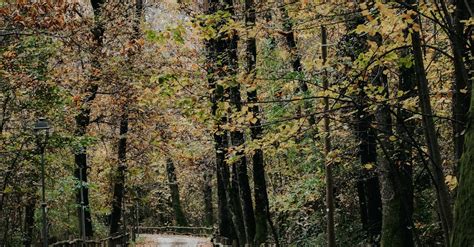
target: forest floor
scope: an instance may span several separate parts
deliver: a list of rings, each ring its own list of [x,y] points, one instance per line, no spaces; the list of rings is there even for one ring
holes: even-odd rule
[[[154,234],[140,234],[137,243],[136,247],[154,247],[158,246],[163,247],[212,247],[211,240],[207,238],[188,236],[176,235]]]

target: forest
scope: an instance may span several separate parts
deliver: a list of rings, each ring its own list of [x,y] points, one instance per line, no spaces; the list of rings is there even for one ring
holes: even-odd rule
[[[474,79],[474,2],[470,0],[355,0],[351,1],[303,0],[0,0],[0,247],[27,246],[55,246],[56,242],[77,239],[86,247],[86,240],[105,239],[112,236],[127,236],[127,244],[110,246],[140,246],[140,229],[209,229],[209,246],[371,246],[394,247],[427,246],[474,247],[474,115],[474,101],[471,97]]]

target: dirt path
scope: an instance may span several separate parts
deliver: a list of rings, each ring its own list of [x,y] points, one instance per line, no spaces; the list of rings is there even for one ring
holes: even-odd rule
[[[137,243],[136,247],[158,247],[156,246],[163,247],[213,247],[209,239],[200,237],[185,236],[177,235],[150,234],[140,234]]]

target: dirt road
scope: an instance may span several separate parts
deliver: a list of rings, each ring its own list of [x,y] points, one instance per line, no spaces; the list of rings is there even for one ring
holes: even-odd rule
[[[137,247],[158,247],[156,246],[163,247],[212,247],[210,240],[206,238],[187,236],[173,235],[151,234],[140,234],[137,243]]]

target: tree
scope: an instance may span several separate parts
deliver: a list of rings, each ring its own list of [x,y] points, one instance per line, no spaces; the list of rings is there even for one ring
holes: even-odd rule
[[[326,191],[327,225],[327,241],[329,247],[335,247],[336,245],[335,227],[334,218],[335,207],[334,202],[334,186],[332,166],[332,161],[328,157],[331,152],[330,120],[329,115],[329,98],[325,96],[324,101],[324,130],[325,134],[324,141],[324,150],[326,171]],[[326,63],[327,57],[327,31],[325,26],[321,26],[321,42],[323,65]],[[329,81],[328,83],[327,78],[323,78],[323,90],[328,90],[329,86]]]
[[[368,241],[376,245],[381,234],[382,216],[382,206],[377,168],[377,152],[376,133],[375,129],[371,127],[375,116],[368,109],[370,105],[369,96],[364,88],[370,86],[371,81],[367,80],[368,76],[363,79],[357,78],[354,79],[355,83],[359,89],[354,92],[354,103],[356,111],[354,111],[354,131],[359,143],[357,154],[362,168],[356,185],[357,189],[362,224],[364,229],[367,233]],[[362,35],[351,33],[347,33],[342,40],[342,45],[340,53],[345,53],[352,61],[356,61],[368,49],[367,38]],[[357,15],[347,22],[347,26],[349,30],[354,30],[365,22],[364,17],[358,14],[354,14]],[[363,70],[361,73],[370,75],[370,71]]]
[[[84,228],[80,227],[81,231],[84,229],[86,233],[80,233],[88,237],[92,237],[93,233],[91,211],[89,205],[89,189],[87,185],[88,179],[87,147],[82,146],[75,152],[75,160],[76,168],[74,172],[75,176],[80,183],[79,187],[83,187],[77,189],[76,197],[76,201],[79,206],[78,209],[78,219],[81,227],[84,223]],[[91,120],[91,114],[90,103],[96,98],[98,89],[97,81],[96,83],[97,78],[90,78],[91,82],[85,87],[86,96],[82,99],[79,112],[75,117],[76,125],[75,135],[80,139],[86,135],[88,126]],[[100,51],[102,45],[104,32],[103,23],[99,20],[102,6],[105,2],[101,0],[91,0],[91,2],[96,22],[94,28],[91,30],[94,43],[94,50]],[[96,69],[100,69],[97,59],[91,63]],[[84,210],[84,218],[82,217],[82,210]]]
[[[450,243],[452,247],[462,246],[466,246],[474,244],[474,234],[472,226],[474,222],[472,207],[474,205],[472,188],[473,184],[473,179],[472,156],[474,144],[473,127],[473,120],[474,104],[473,97],[470,97],[469,111],[467,113],[460,110],[465,110],[469,97],[464,94],[464,98],[453,100],[453,108],[455,116],[455,120],[463,120],[466,116],[466,125],[464,126],[457,122],[454,124],[455,132],[460,134],[455,137],[456,152],[456,157],[459,157],[462,151],[462,155],[459,165],[459,185],[455,201],[454,212],[454,225]],[[474,64],[471,57],[469,57],[469,47],[471,52],[470,56],[474,56],[473,47],[473,40],[469,33],[472,33],[472,25],[465,28],[465,21],[472,17],[472,12],[468,11],[474,6],[465,1],[456,1],[456,9],[453,20],[454,30],[449,30],[452,47],[455,60],[454,62],[456,75],[455,86],[455,94],[462,94],[463,85],[468,88],[466,93],[468,96],[473,87],[473,80],[468,78],[467,70],[472,70]],[[465,137],[459,131],[465,131]],[[454,104],[458,104],[457,110]],[[445,17],[449,20],[449,15]],[[465,64],[462,62],[464,57]],[[459,116],[458,111],[461,111]]]
[[[124,199],[125,189],[125,182],[127,167],[127,137],[129,126],[129,116],[131,96],[132,93],[129,85],[124,85],[122,91],[123,91],[121,96],[124,98],[121,109],[121,113],[119,123],[119,140],[117,146],[117,155],[118,165],[114,179],[113,189],[112,210],[110,222],[110,234],[113,235],[119,233],[119,224],[121,220],[122,212],[123,211],[122,207]],[[133,37],[135,42],[140,38],[140,25],[143,13],[143,4],[142,0],[137,0],[135,5],[134,28],[134,33]],[[130,54],[129,57],[135,57],[137,54]]]
[[[474,230],[472,226],[474,223],[473,203],[474,197],[472,187],[473,187],[474,171],[472,167],[473,159],[474,135],[474,125],[472,113],[474,108],[474,102],[472,98],[471,99],[470,109],[469,113],[465,138],[465,147],[459,169],[459,185],[455,202],[454,215],[454,226],[451,238],[451,246],[455,247],[462,246],[468,246],[474,244]]]
[[[257,103],[258,99],[257,86],[254,81],[255,80],[257,52],[257,46],[255,37],[251,34],[251,30],[255,27],[256,15],[255,2],[252,0],[245,0],[245,24],[247,29],[246,50],[246,72],[251,84],[251,89],[247,91],[247,97],[249,102],[255,104],[250,107],[250,111],[253,117],[250,123],[251,134],[252,140],[257,142],[261,140],[263,132],[261,124],[260,108]],[[253,151],[252,160],[253,167],[254,187],[255,215],[255,237],[254,244],[258,246],[266,241],[268,233],[267,221],[270,217],[264,165],[264,154],[262,148],[258,148]]]
[[[446,243],[447,245],[452,227],[452,213],[450,203],[450,197],[443,172],[442,167],[442,163],[436,130],[434,124],[433,116],[429,94],[428,82],[426,76],[423,59],[420,35],[418,31],[414,30],[411,34],[413,52],[414,62],[414,67],[416,75],[417,84],[423,123],[426,142],[428,147],[430,162],[430,171],[433,178],[433,182],[436,190],[438,206]]]
[[[231,189],[229,169],[225,156],[227,151],[228,144],[227,137],[229,132],[221,127],[228,121],[225,112],[219,109],[219,104],[225,100],[224,96],[225,92],[222,84],[218,83],[218,80],[225,75],[225,72],[217,70],[217,63],[227,65],[228,61],[225,55],[226,49],[226,40],[220,36],[210,38],[206,45],[207,48],[208,72],[207,78],[211,94],[210,98],[212,105],[211,111],[214,118],[215,129],[214,132],[214,142],[216,153],[216,161],[218,206],[219,232],[222,236],[232,240],[236,239],[237,234],[242,238],[242,230],[240,218],[236,214],[238,210],[235,207],[229,188]],[[219,19],[218,12],[222,7],[218,1],[210,1],[206,12],[210,15],[216,15]],[[219,23],[214,27],[210,27],[219,30],[224,23]]]
[[[170,189],[171,195],[171,202],[175,215],[176,222],[178,226],[186,226],[188,225],[187,221],[181,206],[180,198],[175,169],[173,162],[170,158],[166,162],[166,166],[168,181]]]

